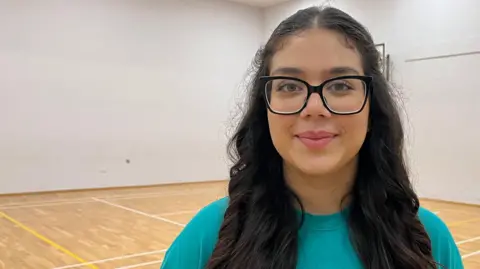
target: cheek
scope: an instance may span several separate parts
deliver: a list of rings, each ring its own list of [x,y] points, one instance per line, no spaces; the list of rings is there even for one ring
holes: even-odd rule
[[[282,148],[289,147],[291,140],[292,128],[295,122],[295,115],[279,115],[268,112],[268,119],[270,134],[274,145],[280,152]]]
[[[365,136],[368,129],[368,119],[366,118],[349,118],[351,119],[340,120],[341,124],[343,127],[344,136],[348,136],[349,138],[358,137],[360,138]]]
[[[342,118],[339,118],[338,121],[342,127],[343,136],[342,143],[349,151],[358,151],[362,145],[365,139],[368,129],[369,121],[368,117],[368,113],[361,113],[359,114]]]

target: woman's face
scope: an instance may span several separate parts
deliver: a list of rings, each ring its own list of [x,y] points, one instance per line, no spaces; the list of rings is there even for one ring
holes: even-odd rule
[[[286,164],[307,175],[326,175],[341,171],[345,167],[353,163],[365,139],[368,129],[369,105],[368,101],[361,113],[350,115],[338,115],[330,113],[323,104],[320,95],[315,93],[309,97],[306,106],[301,113],[292,115],[279,115],[268,111],[268,119],[270,132],[274,146],[281,156]],[[311,29],[286,39],[283,45],[274,55],[270,64],[270,76],[285,76],[298,78],[307,82],[311,85],[319,85],[327,79],[347,75],[364,75],[361,58],[358,52],[346,43],[345,37],[333,31],[322,29]]]

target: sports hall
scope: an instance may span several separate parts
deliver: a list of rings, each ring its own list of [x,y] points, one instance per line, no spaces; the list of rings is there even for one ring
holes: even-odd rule
[[[477,104],[480,97],[478,73],[480,69],[480,1],[415,0],[172,0],[66,1],[0,0],[0,7],[0,121],[0,159],[0,269],[101,269],[160,268],[166,250],[192,217],[203,207],[227,194],[230,163],[225,147],[240,117],[251,63],[258,48],[264,44],[278,23],[299,9],[314,5],[329,5],[348,12],[368,28],[382,56],[383,72],[398,94],[405,112],[403,118],[406,131],[406,150],[410,175],[422,205],[442,219],[451,231],[467,269],[480,269],[480,170],[479,165],[480,109]]]

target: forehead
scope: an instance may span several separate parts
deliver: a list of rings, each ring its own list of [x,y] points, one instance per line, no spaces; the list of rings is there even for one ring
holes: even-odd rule
[[[284,74],[285,70],[297,70],[302,77],[315,79],[320,78],[325,79],[332,76],[331,70],[339,69],[355,71],[360,75],[364,74],[362,66],[361,56],[353,46],[348,42],[344,36],[336,32],[325,29],[311,29],[289,37],[283,41],[282,45],[273,56],[270,65],[270,75],[293,75],[291,74]],[[349,74],[356,72],[345,72]],[[276,72],[281,74],[274,74]]]

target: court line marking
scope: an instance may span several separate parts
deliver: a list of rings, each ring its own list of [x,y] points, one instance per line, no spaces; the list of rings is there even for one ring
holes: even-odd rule
[[[164,260],[156,260],[158,261],[153,261],[149,262],[141,263],[128,266],[121,267],[115,268],[118,269],[127,269],[136,268],[149,265],[158,264],[162,262]]]
[[[58,250],[84,264],[86,266],[92,269],[99,269],[98,267],[94,265],[89,263],[85,260],[80,257],[67,249],[63,247],[51,240],[42,235],[36,231],[15,219],[5,213],[0,211],[0,217],[2,217],[6,219],[17,226],[28,232],[37,238]]]
[[[188,211],[180,211],[164,213],[156,214],[156,216],[169,216],[183,214],[187,214],[196,213],[200,210],[192,210]]]
[[[123,209],[134,213],[148,217],[159,220],[169,223],[174,224],[178,226],[185,227],[185,224],[179,223],[168,219],[153,215],[134,209],[117,204],[101,199],[93,197],[90,199],[92,199],[99,202],[110,205],[111,206]]]
[[[161,194],[185,195],[189,195],[193,193],[196,194],[200,194],[206,192],[212,192],[212,188],[206,188],[200,189],[191,190],[188,194],[183,191],[171,191],[145,192],[141,192],[137,191],[137,192],[121,194],[105,195],[100,195],[98,196],[106,199],[121,198],[133,196],[134,197],[140,195],[151,195],[153,196]],[[0,204],[0,206],[12,206],[19,205],[38,204],[39,202],[44,203],[50,203],[65,202],[83,200],[88,200],[91,195],[73,198],[69,199],[55,199],[44,201],[33,201],[10,203]],[[33,194],[25,194],[28,196],[37,196],[42,194],[31,193]]]
[[[454,212],[458,213],[459,211],[458,209],[444,208],[443,208],[439,211],[443,212],[444,211],[450,212]],[[459,212],[464,215],[478,215],[478,212],[463,211]],[[464,204],[460,204],[459,207],[468,207],[477,206],[474,204],[470,204],[472,205],[467,204],[463,205]],[[475,209],[474,211],[476,211]]]
[[[114,198],[107,197],[102,198],[104,199],[117,200],[121,200],[140,199],[145,199],[159,197],[178,196],[187,196],[191,194],[183,193],[170,193],[172,194],[167,194],[145,195],[141,195],[129,197],[112,197]],[[197,193],[200,194],[202,193]]]
[[[132,254],[121,256],[109,258],[101,260],[97,260],[89,262],[87,263],[92,264],[96,264],[103,263],[111,261],[119,260],[137,257],[155,254],[162,253],[166,252],[167,249],[161,249],[163,250],[158,250],[154,251],[146,252]],[[78,263],[80,264],[76,264],[59,267],[53,268],[54,269],[63,269],[74,268],[86,265],[85,263]]]
[[[119,198],[131,197],[132,196],[134,197],[140,195],[147,195],[172,194],[183,194],[187,195],[184,191],[164,191],[162,192],[148,192],[142,193],[142,192],[111,195],[102,196],[102,195],[98,196],[106,199]],[[12,203],[0,204],[0,206],[6,206],[25,205],[43,203],[49,203],[68,202],[73,201],[88,200],[90,196],[86,196],[84,197],[80,197],[69,199],[56,199],[44,201],[36,201],[22,202]],[[202,193],[206,191],[208,192],[208,191],[212,189],[200,189],[193,192],[196,193],[194,192]],[[31,196],[36,196],[36,194],[32,192]],[[189,191],[188,195],[191,194]]]
[[[35,203],[31,203],[8,205],[0,205],[0,209],[8,209],[27,208],[34,207],[55,206],[67,204],[75,204],[88,203],[93,202],[89,196],[85,198],[78,199],[58,200],[58,202],[52,201],[48,201]],[[127,196],[106,196],[102,197],[102,196],[96,198],[107,199],[123,200],[134,199],[138,199],[158,197],[179,196],[187,195],[191,195],[192,193],[187,194],[178,192],[180,193],[161,193],[142,195],[139,194]],[[201,192],[198,192],[198,194],[205,193],[205,191]],[[192,194],[197,194],[196,192]]]
[[[50,203],[67,202],[85,200],[89,198],[87,197],[76,197],[78,198],[66,199],[58,199],[42,201],[43,200],[35,201],[23,202],[11,203],[0,204],[1,207],[8,206],[20,206],[33,204],[44,203]]]
[[[474,219],[469,219],[462,221],[447,223],[447,226],[450,227],[458,226],[462,224],[473,222],[480,221],[480,218],[472,218]]]
[[[462,256],[462,259],[466,259],[466,258],[474,256],[480,254],[480,249],[479,251],[473,252]]]
[[[95,201],[84,200],[78,201],[65,202],[53,203],[47,203],[31,204],[27,205],[9,206],[0,206],[0,210],[9,210],[25,208],[42,207],[55,206],[71,204],[79,204],[88,203],[92,203]]]
[[[218,191],[214,190],[213,192],[211,188],[207,189],[204,189],[192,190],[187,193],[184,191],[175,191],[163,192],[141,193],[133,193],[130,195],[115,195],[105,196],[104,199],[127,199],[131,197],[138,198],[136,197],[146,198],[152,196],[150,197],[165,196],[174,196],[178,195],[183,196],[195,194],[214,193]]]
[[[460,241],[456,242],[457,245],[460,245],[466,243],[473,242],[479,240],[480,240],[480,236],[478,237],[473,238]]]

